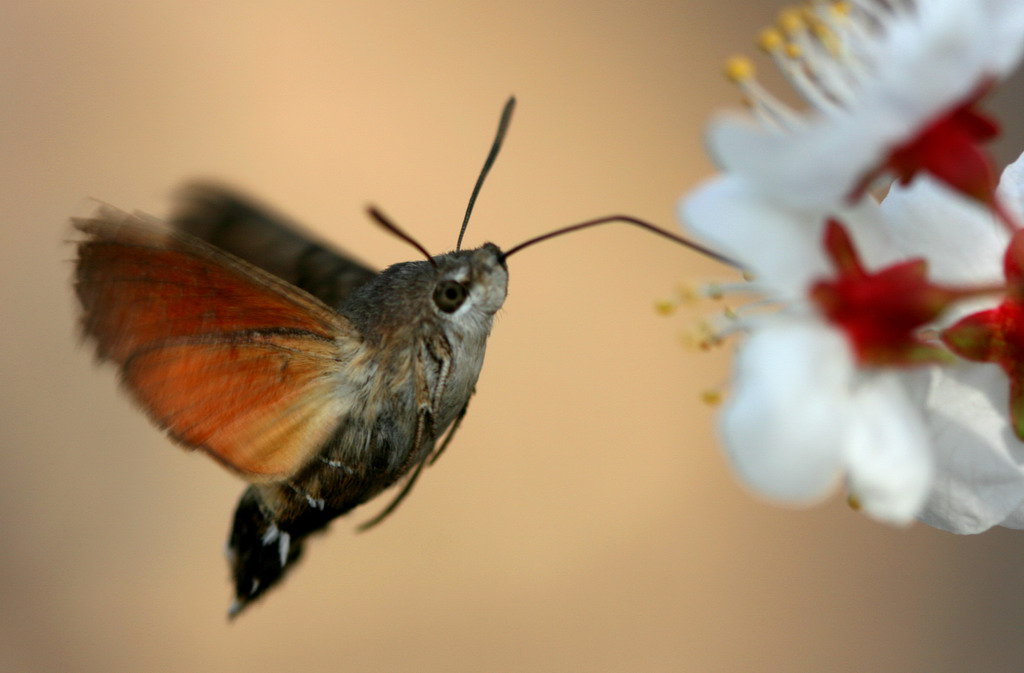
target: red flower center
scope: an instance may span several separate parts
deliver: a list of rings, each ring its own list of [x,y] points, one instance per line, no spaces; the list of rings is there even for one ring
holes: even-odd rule
[[[1002,208],[996,196],[998,181],[991,159],[980,145],[995,138],[1000,131],[998,123],[979,109],[980,100],[990,87],[991,82],[985,82],[963,102],[930,122],[908,141],[892,148],[880,164],[864,177],[852,194],[853,199],[860,198],[881,173],[890,172],[903,184],[908,184],[921,172],[926,172],[952,189],[980,202],[991,208],[1011,230],[1016,227],[1012,217]]]
[[[1010,389],[1010,412],[1012,427],[1019,438],[1024,440],[1024,231],[1018,231],[1011,239],[1004,258],[1004,273],[1008,283],[1008,289],[1002,302],[996,308],[971,314],[944,331],[942,337],[943,341],[954,353],[968,360],[998,364],[1008,376]]]
[[[918,329],[938,317],[952,302],[965,296],[965,291],[941,287],[927,282],[925,260],[915,259],[893,265],[874,273],[865,270],[846,230],[836,220],[830,220],[825,228],[824,249],[837,271],[836,279],[818,281],[811,287],[810,296],[829,320],[845,332],[859,363],[867,365],[905,366],[946,361],[945,352],[939,347],[925,343],[917,334]]]
[[[919,171],[925,171],[955,190],[988,205],[994,205],[997,178],[990,159],[979,145],[998,136],[999,128],[996,122],[983,114],[977,107],[979,94],[925,127],[915,138],[891,151],[885,165],[905,184],[909,183]]]

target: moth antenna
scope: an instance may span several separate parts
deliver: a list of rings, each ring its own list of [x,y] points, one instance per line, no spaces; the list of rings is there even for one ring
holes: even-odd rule
[[[505,104],[501,115],[497,132],[489,152],[471,194],[457,241],[455,250],[459,251],[475,202],[484,181],[498,155],[507,131],[515,105],[515,97],[511,96]]]
[[[391,233],[397,236],[410,244],[423,254],[436,270],[438,265],[429,252],[416,240],[410,235],[400,228],[388,218],[378,209],[374,206],[369,206],[367,210],[371,218],[379,225]]]
[[[631,216],[621,215],[611,215],[579,223],[554,230],[527,240],[511,248],[500,256],[502,261],[519,251],[534,244],[571,232],[603,224],[615,222],[622,222],[635,225],[669,239],[674,242],[689,248],[705,256],[735,268],[742,269],[742,265],[728,257],[679,235],[670,232],[650,223]]]

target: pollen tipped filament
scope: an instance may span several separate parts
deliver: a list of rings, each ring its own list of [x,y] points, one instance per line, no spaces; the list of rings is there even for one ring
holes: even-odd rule
[[[733,57],[726,63],[726,76],[741,89],[745,102],[766,130],[799,131],[819,120],[840,118],[865,102],[861,99],[873,80],[884,79],[893,56],[893,46],[887,43],[892,23],[900,21],[912,26],[916,18],[904,5],[876,0],[858,0],[838,3],[812,2],[783,9],[774,25],[761,30],[755,42],[766,53],[806,105],[806,114],[787,105],[758,82],[753,62],[743,57]],[[884,146],[851,184],[846,195],[850,204],[862,198],[882,175],[908,183],[921,173],[928,173],[952,189],[989,207],[1010,232],[1021,226],[996,196],[996,174],[991,160],[981,145],[998,135],[998,125],[978,108],[981,97],[990,87],[991,74],[982,69],[973,88],[960,99],[950,101]]]

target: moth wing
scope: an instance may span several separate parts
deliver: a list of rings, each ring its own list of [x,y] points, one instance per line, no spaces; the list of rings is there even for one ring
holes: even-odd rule
[[[179,192],[179,204],[169,221],[172,226],[207,242],[273,274],[290,283],[305,290],[328,305],[337,308],[358,287],[374,277],[376,272],[350,255],[321,242],[297,225],[233,190],[216,184],[200,182],[187,185]]]
[[[75,287],[82,307],[82,332],[95,342],[98,357],[118,364],[124,385],[154,421],[184,447],[201,449],[251,480],[280,480],[298,471],[331,436],[349,409],[346,364],[361,350],[361,338],[347,320],[305,292],[260,269],[195,238],[109,207],[103,207],[92,217],[73,221],[86,237],[79,242]]]

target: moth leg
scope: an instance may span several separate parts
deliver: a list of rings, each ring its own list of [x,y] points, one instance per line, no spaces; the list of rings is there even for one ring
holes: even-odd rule
[[[467,399],[466,403],[462,408],[452,423],[449,427],[443,440],[439,447],[434,451],[429,460],[429,465],[433,465],[439,458],[451,442],[456,432],[460,426],[467,412],[469,403]]]
[[[416,397],[419,408],[417,428],[410,454],[415,466],[412,472],[401,489],[386,507],[376,516],[360,525],[357,530],[361,532],[369,529],[379,524],[392,513],[411,491],[424,467],[433,463],[450,442],[454,432],[466,412],[465,404],[451,425],[441,446],[436,452],[434,448],[437,436],[432,409],[439,407],[451,373],[452,357],[452,347],[445,338],[424,343],[421,350],[421,356],[417,361],[416,375],[417,385]],[[437,365],[434,390],[430,391],[426,369],[427,357]]]
[[[452,364],[454,356],[452,347],[443,333],[433,340],[426,342],[424,349],[424,356],[429,356],[437,366],[437,370],[435,388],[431,397],[428,389],[422,393],[429,397],[432,408],[437,409],[441,408],[441,402],[450,377]],[[425,371],[422,371],[424,385],[426,385]],[[423,366],[421,363],[421,371]]]
[[[431,453],[429,448],[425,451],[420,448],[426,437],[430,437],[428,446],[432,443],[434,434],[433,421],[429,409],[421,409],[418,423],[413,455],[419,455],[415,467],[402,488],[385,508],[373,518],[359,525],[357,529],[360,532],[366,531],[380,523],[392,513],[411,491],[424,467],[429,461]]]

